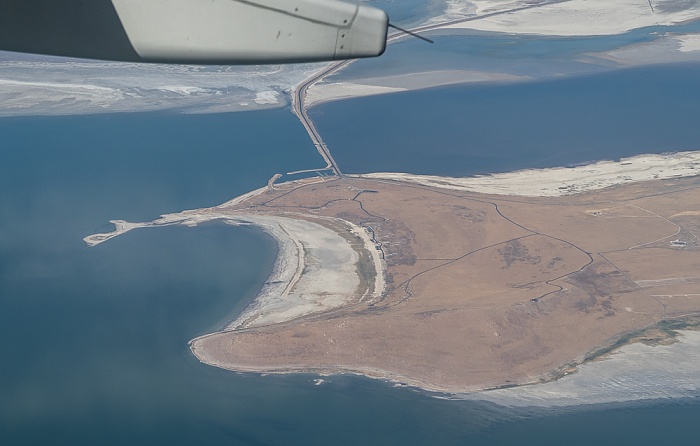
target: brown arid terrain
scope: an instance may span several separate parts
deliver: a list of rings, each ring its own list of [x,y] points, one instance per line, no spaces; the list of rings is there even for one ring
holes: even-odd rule
[[[343,307],[279,323],[220,332],[196,338],[191,344],[192,352],[205,363],[237,371],[276,373],[303,372],[322,373],[357,373],[443,392],[460,392],[546,381],[557,378],[623,339],[636,339],[631,334],[652,330],[663,322],[690,319],[700,314],[700,177],[650,181],[560,197],[524,197],[451,191],[395,181],[344,177],[321,181],[285,183],[260,194],[216,208],[217,213],[281,216],[319,222],[332,217],[366,228],[383,260],[385,287],[381,296],[366,300],[351,299]],[[367,264],[372,256],[359,255],[357,274],[366,281],[375,280]]]

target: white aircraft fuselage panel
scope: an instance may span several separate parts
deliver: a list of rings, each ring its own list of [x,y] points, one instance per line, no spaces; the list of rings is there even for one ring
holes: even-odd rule
[[[388,16],[379,9],[337,0],[3,0],[0,4],[0,49],[58,55],[132,61],[207,64],[244,64],[303,62],[379,56],[386,47]]]
[[[279,61],[317,60],[375,56],[383,52],[386,39],[387,16],[382,10],[332,0],[112,0],[129,40],[140,57],[148,61],[181,62],[225,62],[233,59],[256,63],[271,59]]]

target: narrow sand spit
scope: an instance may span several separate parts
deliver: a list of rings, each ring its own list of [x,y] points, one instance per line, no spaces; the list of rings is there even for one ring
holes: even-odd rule
[[[273,273],[253,303],[225,329],[230,330],[284,322],[311,314],[326,312],[339,307],[380,296],[384,288],[384,279],[382,263],[370,238],[363,229],[341,219],[319,219],[315,222],[308,219],[263,215],[252,215],[240,214],[227,209],[267,189],[263,188],[241,196],[215,208],[184,211],[180,213],[164,215],[154,221],[142,223],[133,223],[114,219],[115,229],[112,233],[94,234],[83,239],[91,247],[134,229],[174,225],[196,226],[201,223],[217,220],[232,225],[254,225],[260,227],[277,240],[279,249]],[[368,253],[374,265],[374,276],[370,282],[360,276],[357,265],[360,258],[360,252]]]
[[[562,167],[542,169],[533,169],[464,178],[443,177],[400,173],[371,173],[358,175],[362,178],[383,179],[402,181],[441,188],[491,194],[527,196],[564,196],[619,185],[656,179],[666,179],[689,176],[700,174],[700,151],[652,155],[643,155],[622,159],[618,161],[603,161],[592,164],[568,168]]]
[[[180,224],[188,226],[195,226],[200,223],[208,221],[227,218],[228,214],[222,212],[223,209],[234,206],[250,198],[265,192],[269,188],[263,187],[247,193],[230,200],[223,204],[211,209],[189,210],[183,211],[179,213],[167,214],[162,215],[161,218],[149,222],[133,223],[122,220],[110,220],[110,223],[115,224],[115,230],[108,233],[101,233],[89,235],[83,239],[88,246],[94,246],[137,228],[153,227]]]
[[[345,82],[338,83],[316,84],[309,88],[304,104],[307,107],[325,102],[336,100],[377,95],[405,91],[405,88],[390,87],[368,84],[360,84]]]
[[[355,83],[351,82],[315,83],[308,89],[304,104],[307,108],[331,101],[424,89],[435,87],[459,84],[493,82],[520,81],[529,79],[528,77],[503,73],[468,70],[434,70],[420,72],[396,74],[378,77],[360,79]]]

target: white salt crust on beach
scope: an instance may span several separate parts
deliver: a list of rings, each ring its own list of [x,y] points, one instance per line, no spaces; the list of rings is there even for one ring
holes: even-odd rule
[[[552,382],[479,392],[460,396],[464,399],[489,401],[501,405],[515,407],[554,407],[627,402],[631,401],[686,398],[700,395],[700,331],[679,331],[678,341],[670,345],[661,345],[651,346],[639,343],[624,346],[608,356],[579,366],[577,371]]]
[[[518,34],[572,36],[601,35],[613,35],[644,27],[659,25],[672,25],[700,18],[700,6],[692,2],[675,2],[671,0],[651,0],[651,2],[635,0],[570,0],[512,12],[446,26],[445,29],[468,29]],[[479,15],[526,6],[533,3],[526,0],[507,2],[496,0],[473,0],[468,2],[469,8]]]
[[[279,217],[257,216],[244,216],[240,219],[262,228],[277,240],[279,250],[273,273],[253,303],[234,321],[225,328],[228,330],[273,324],[291,320],[310,314],[325,312],[345,305],[355,298],[360,282],[355,266],[360,257],[346,239],[331,229],[310,221]]]
[[[691,176],[700,174],[700,151],[663,154],[640,155],[615,161],[602,161],[590,164],[568,168],[560,167],[541,169],[529,169],[488,175],[460,178],[385,172],[363,174],[356,176],[364,178],[394,180],[447,189],[490,194],[525,196],[563,196],[601,189],[613,186],[657,179],[667,179]]]
[[[372,241],[364,229],[345,221],[328,219],[336,229],[331,229],[321,224],[304,219],[265,215],[248,215],[225,212],[225,208],[261,192],[267,188],[254,191],[232,200],[216,208],[184,211],[180,213],[167,214],[151,222],[133,223],[114,219],[115,231],[108,233],[90,235],[83,240],[91,247],[135,229],[174,225],[196,226],[204,222],[217,220],[232,225],[256,225],[277,240],[279,250],[273,272],[256,298],[241,315],[227,326],[226,330],[238,329],[284,322],[315,313],[322,313],[355,302],[369,301],[381,295],[384,289],[383,265]],[[375,267],[375,278],[371,291],[359,296],[360,278],[356,267],[360,255],[347,239],[335,231],[347,231],[350,239],[355,238],[369,254]]]
[[[331,83],[319,82],[309,87],[304,103],[306,107],[312,107],[326,102],[345,99],[394,93],[424,89],[440,86],[473,83],[522,81],[529,79],[528,77],[501,73],[470,70],[433,70],[427,71],[383,76],[379,77],[361,79],[357,83],[349,82],[335,82]]]

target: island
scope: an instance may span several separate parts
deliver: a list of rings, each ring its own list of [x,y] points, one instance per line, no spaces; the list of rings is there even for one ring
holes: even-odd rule
[[[113,232],[85,237],[89,245],[99,244],[132,229],[176,224],[193,225],[214,220],[234,225],[257,225],[278,240],[279,252],[273,273],[252,305],[220,331],[191,340],[191,351],[203,363],[240,372],[271,373],[359,374],[438,392],[459,393],[552,381],[611,350],[633,341],[667,342],[674,333],[665,327],[694,328],[700,319],[700,180],[700,154],[692,152],[642,156],[575,167],[531,170],[461,179],[393,174],[320,176],[280,183],[271,180],[267,186],[215,207],[172,213],[146,224],[117,221]]]

